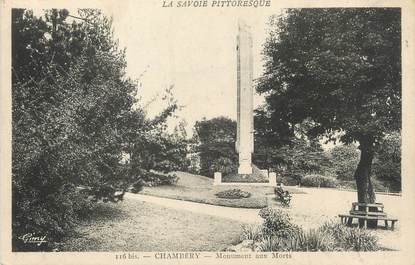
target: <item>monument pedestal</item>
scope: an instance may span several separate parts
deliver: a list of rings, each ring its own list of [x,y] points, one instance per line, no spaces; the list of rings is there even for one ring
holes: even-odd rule
[[[244,175],[251,174],[252,174],[252,168],[251,163],[240,163],[238,169],[238,174]]]

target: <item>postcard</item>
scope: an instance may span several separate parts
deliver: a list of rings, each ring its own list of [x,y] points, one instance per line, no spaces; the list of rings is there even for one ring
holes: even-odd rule
[[[294,1],[270,0],[30,1],[2,0],[1,5],[1,128],[0,132],[1,208],[1,264],[384,264],[414,264],[414,158],[414,83],[415,5],[413,1]]]

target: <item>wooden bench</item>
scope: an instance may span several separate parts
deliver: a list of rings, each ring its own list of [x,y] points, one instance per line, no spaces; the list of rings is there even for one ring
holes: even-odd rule
[[[372,220],[377,221],[375,220],[380,220],[384,221],[385,225],[385,228],[388,229],[389,227],[388,221],[389,222],[391,223],[391,230],[394,230],[394,226],[398,219],[393,218],[389,218],[385,216],[376,216],[366,215],[346,214],[338,214],[341,219],[341,223],[349,225],[349,226],[352,225],[353,219],[355,218],[358,220],[364,220],[364,224],[366,229],[367,227],[367,222],[368,220]]]
[[[350,226],[351,226],[354,218],[357,219],[360,227],[363,226],[367,228],[369,226],[376,228],[377,226],[377,221],[384,221],[386,230],[389,226],[389,221],[391,224],[391,229],[394,230],[394,225],[398,220],[394,218],[388,218],[386,213],[383,211],[384,207],[382,203],[362,203],[354,202],[352,204],[352,208],[348,214],[340,214],[341,222]]]

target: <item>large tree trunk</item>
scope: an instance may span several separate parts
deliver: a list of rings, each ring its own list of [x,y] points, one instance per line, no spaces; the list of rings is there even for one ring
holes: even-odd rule
[[[360,160],[357,168],[354,175],[356,181],[358,197],[358,203],[374,203],[376,198],[375,199],[375,195],[370,178],[371,169],[374,152],[374,145],[373,147],[374,142],[373,137],[369,136],[364,136],[359,139],[360,144],[359,148],[361,152]]]
[[[374,154],[374,148],[373,146],[374,142],[372,137],[368,136],[364,136],[359,139],[360,144],[359,148],[361,152],[360,160],[354,176],[356,181],[358,197],[358,203],[374,203],[376,199],[370,177],[372,162]],[[377,227],[377,220],[367,220],[367,226],[373,228]],[[364,220],[359,218],[359,227],[364,227]],[[368,211],[376,210],[376,208],[369,207]],[[364,210],[364,207],[359,207],[359,210]]]

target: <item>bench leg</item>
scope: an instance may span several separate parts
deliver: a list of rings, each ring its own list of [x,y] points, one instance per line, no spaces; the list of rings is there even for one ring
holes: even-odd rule
[[[353,218],[352,217],[348,217],[347,221],[347,225],[350,226],[352,225]]]
[[[394,229],[394,225],[395,221],[391,221],[391,228],[392,232]]]
[[[387,220],[383,221],[385,222],[385,227],[387,230],[389,226],[388,225],[388,221]]]
[[[365,219],[356,218],[358,219],[358,227],[361,228],[367,228],[367,223]]]

